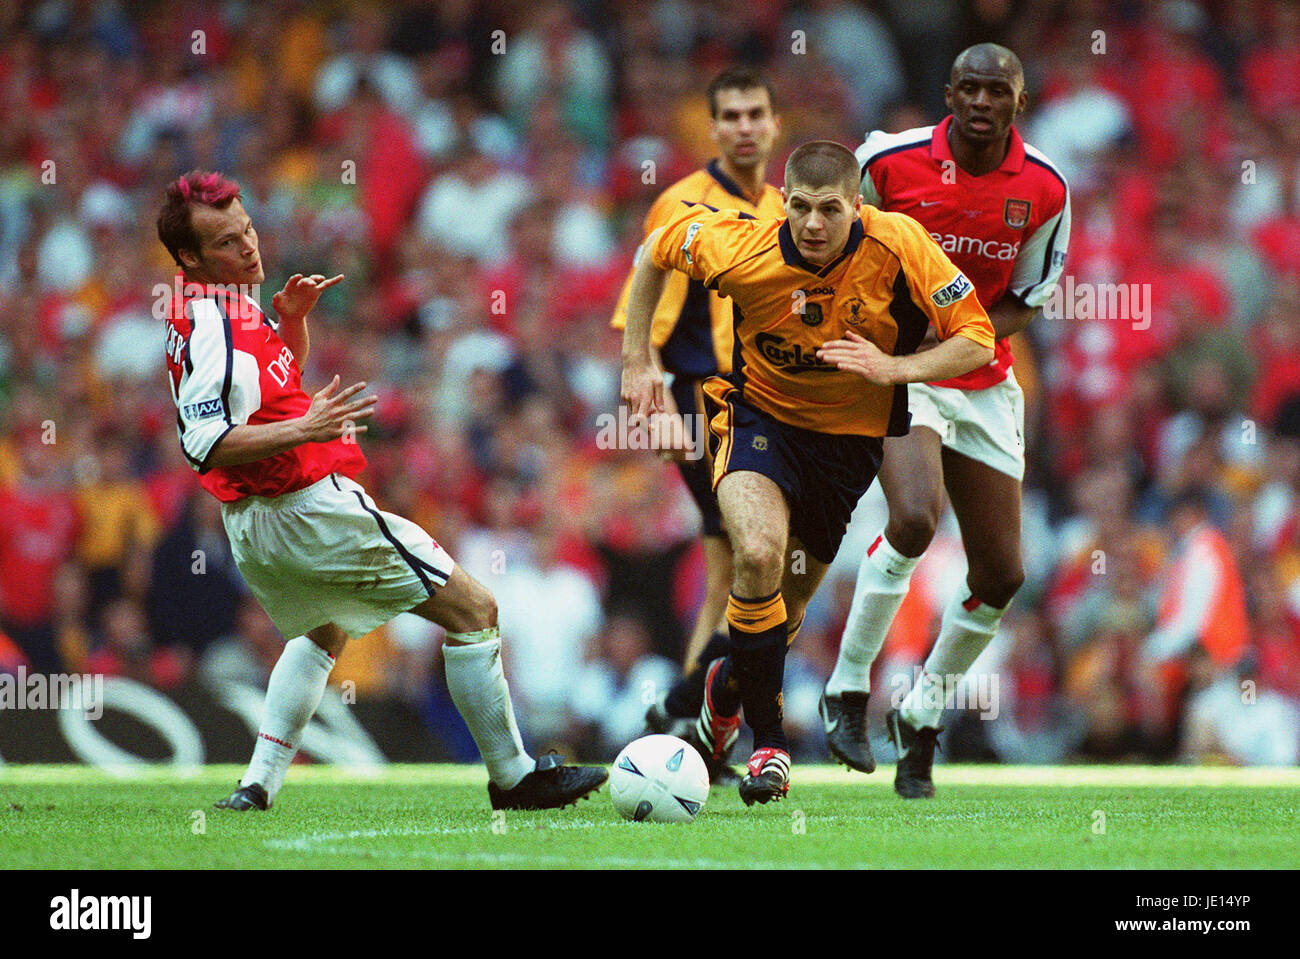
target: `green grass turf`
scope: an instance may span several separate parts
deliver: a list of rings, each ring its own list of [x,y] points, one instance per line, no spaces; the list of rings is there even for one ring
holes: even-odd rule
[[[491,814],[483,769],[471,766],[391,766],[369,777],[325,767],[295,766],[274,808],[264,814],[213,811],[211,802],[228,792],[243,768],[207,766],[184,775],[158,768],[117,779],[84,767],[0,766],[0,865],[7,868],[673,868],[1296,868],[1300,860],[1300,771],[1165,767],[941,767],[936,770],[937,799],[905,802],[893,795],[891,766],[866,777],[829,767],[796,766],[791,794],[784,802],[746,809],[733,789],[715,789],[697,822],[685,825],[635,824],[619,819],[604,788],[594,798],[560,812]]]

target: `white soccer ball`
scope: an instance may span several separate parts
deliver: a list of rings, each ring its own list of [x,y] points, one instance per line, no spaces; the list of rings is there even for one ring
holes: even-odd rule
[[[627,820],[667,823],[692,822],[703,807],[709,792],[709,776],[703,760],[697,751],[682,739],[667,735],[649,735],[636,740],[626,746],[618,756],[611,771],[609,792],[615,809]]]

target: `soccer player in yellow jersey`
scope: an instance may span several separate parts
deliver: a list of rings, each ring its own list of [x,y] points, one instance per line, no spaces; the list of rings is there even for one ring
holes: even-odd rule
[[[734,300],[733,371],[706,381],[716,494],[733,553],[733,584],[726,614],[733,651],[710,665],[697,733],[717,756],[738,737],[741,706],[754,735],[755,749],[739,788],[745,804],[781,799],[788,791],[790,758],[782,723],[783,659],[810,599],[837,551],[853,509],[880,469],[883,436],[907,432],[907,383],[955,376],[992,360],[993,329],[969,282],[914,219],[861,206],[856,159],[846,147],[830,141],[814,141],[796,148],[785,168],[785,218],[770,222],[691,204],[649,236],[639,252],[629,300],[623,351],[623,397],[638,418],[664,409],[663,374],[650,349],[651,316],[667,271],[681,271]],[[940,344],[915,354],[932,323]]]
[[[706,592],[684,654],[684,676],[673,688],[657,698],[646,714],[651,731],[688,737],[703,703],[705,671],[710,662],[730,652],[725,613],[731,588],[733,560],[712,485],[712,463],[706,454],[704,429],[693,429],[704,421],[703,381],[710,376],[731,372],[733,301],[705,288],[702,281],[677,272],[670,274],[653,311],[650,347],[660,367],[673,378],[664,396],[667,417],[682,416],[682,429],[655,432],[685,439],[694,446],[689,457],[678,452],[678,468],[702,515],[702,538],[706,575]],[[780,130],[769,82],[748,68],[730,68],[709,84],[710,132],[721,154],[701,169],[672,184],[659,195],[644,220],[644,236],[665,225],[683,210],[683,200],[769,219],[780,218],[784,212],[780,191],[765,182],[767,164]],[[716,759],[709,753],[705,758],[713,781],[737,780],[722,756]],[[629,275],[611,322],[616,329],[624,329],[631,279]]]

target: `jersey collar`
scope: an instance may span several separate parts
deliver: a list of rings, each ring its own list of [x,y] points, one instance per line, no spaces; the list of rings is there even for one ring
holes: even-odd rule
[[[261,322],[273,330],[278,330],[279,320],[273,321],[246,292],[231,293],[230,285],[218,284],[188,280],[183,271],[178,271],[176,275],[177,288],[182,291],[182,300],[213,298],[224,312],[228,313],[231,308],[242,310],[247,308],[247,304],[252,304],[261,317]]]
[[[849,237],[841,254],[828,264],[820,267],[806,260],[798,250],[790,229],[788,219],[782,221],[778,231],[779,245],[784,262],[788,265],[798,267],[821,277],[827,276],[847,257],[854,253],[864,238],[865,232],[860,216],[851,226]]]
[[[721,169],[718,159],[714,157],[706,165],[706,170],[724,190],[752,205],[756,205],[762,194],[757,198],[752,198],[730,177]]]
[[[1010,131],[1010,140],[1006,156],[995,172],[1019,174],[1025,165],[1026,153],[1022,137],[1013,124]],[[933,129],[931,144],[931,155],[940,165],[949,160],[956,164],[948,140],[948,131],[954,117],[950,114]]]

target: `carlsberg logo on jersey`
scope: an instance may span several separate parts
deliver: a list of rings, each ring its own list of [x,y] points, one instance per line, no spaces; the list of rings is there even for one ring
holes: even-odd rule
[[[962,273],[958,273],[950,283],[931,294],[931,298],[937,307],[943,308],[961,300],[970,293],[973,287],[969,280]]]

